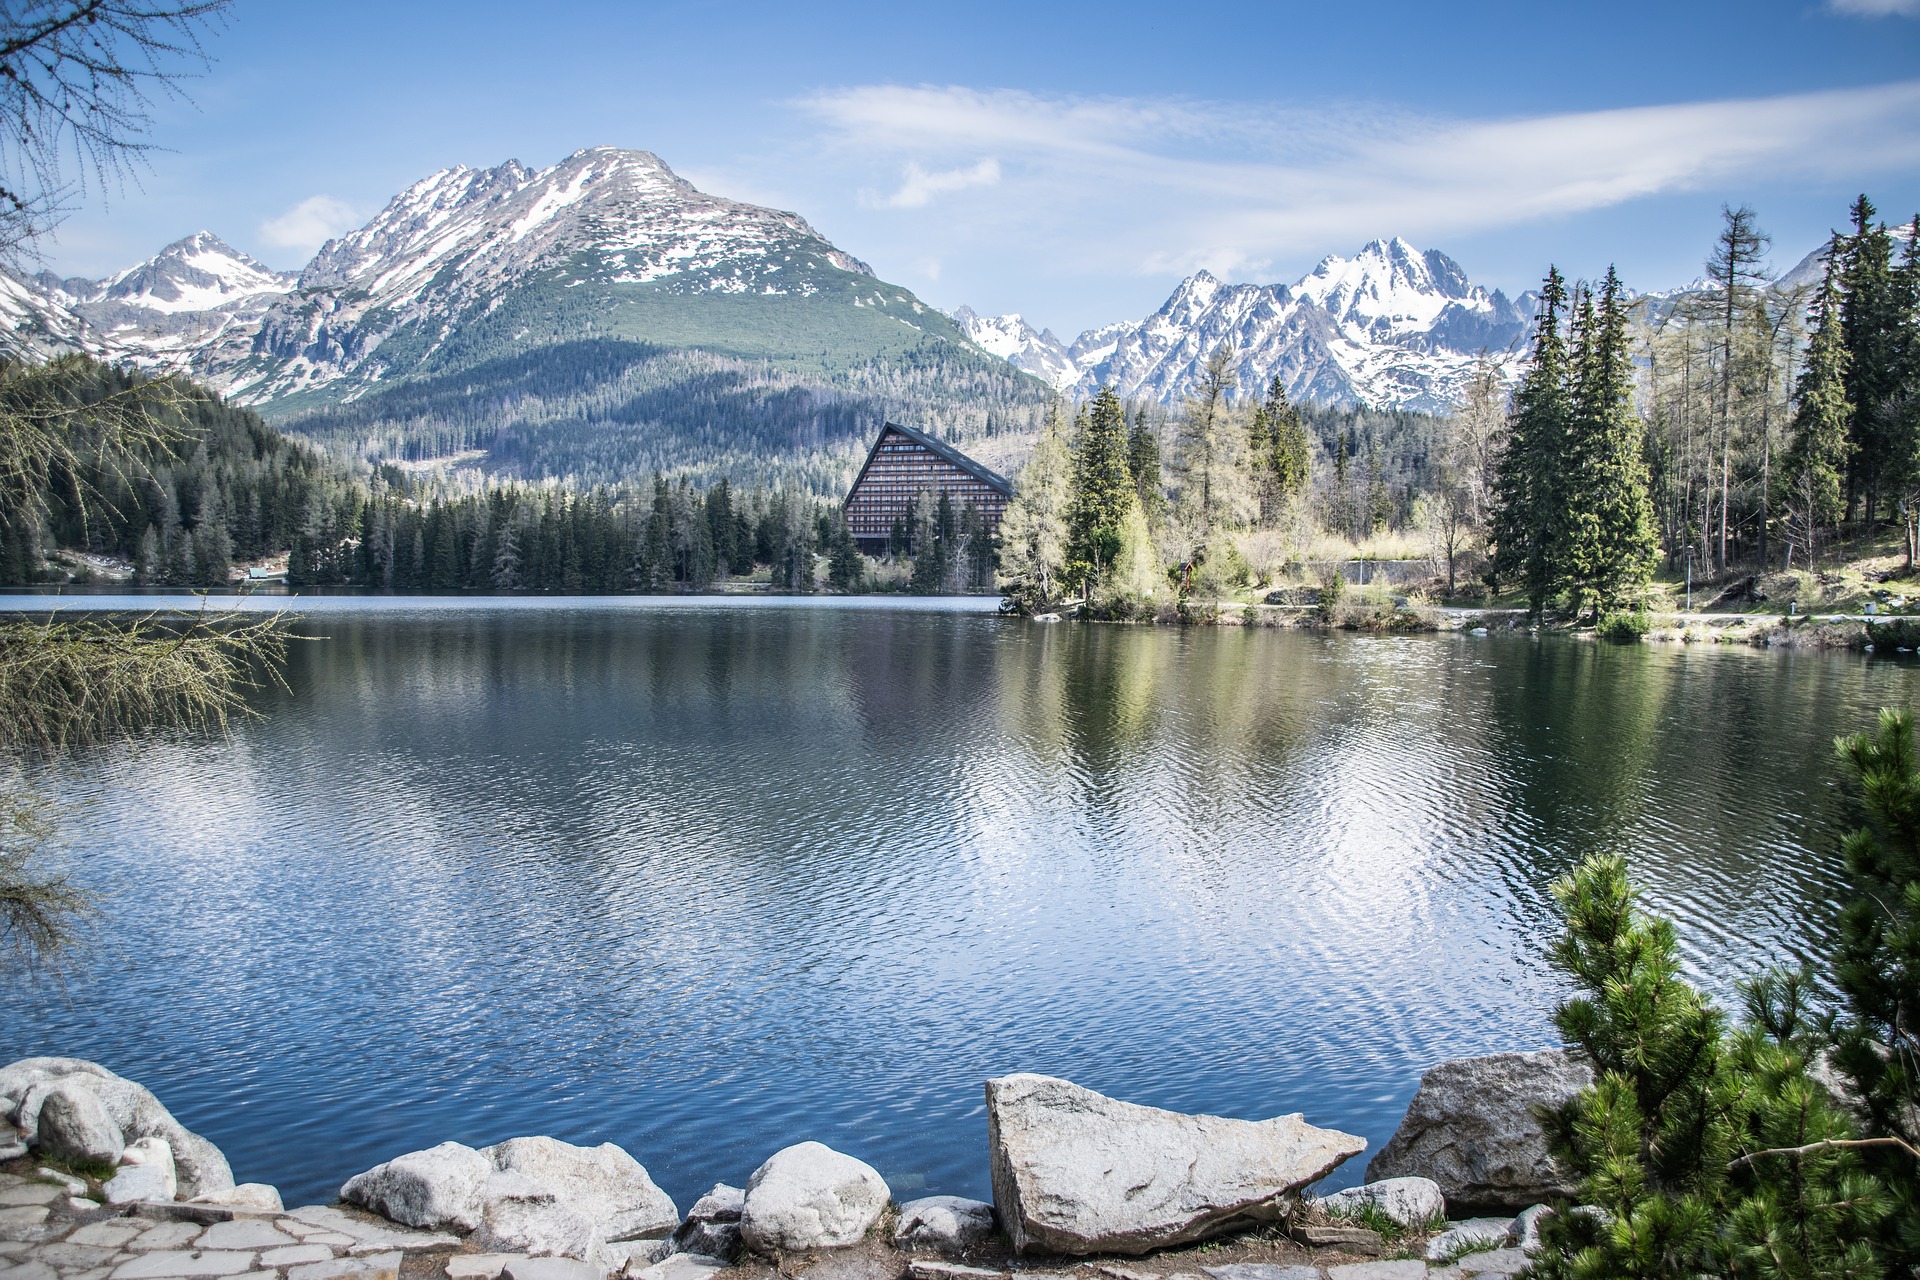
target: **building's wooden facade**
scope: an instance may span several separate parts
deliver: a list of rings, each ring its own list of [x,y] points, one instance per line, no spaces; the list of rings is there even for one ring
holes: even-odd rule
[[[956,510],[971,502],[980,512],[989,533],[996,532],[1012,494],[1012,483],[944,442],[911,427],[885,423],[847,497],[845,509],[850,531],[863,552],[875,555],[884,553],[896,520],[910,512],[916,494],[923,491],[946,492]]]

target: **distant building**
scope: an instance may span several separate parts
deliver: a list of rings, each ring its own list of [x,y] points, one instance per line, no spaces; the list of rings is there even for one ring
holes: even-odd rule
[[[989,534],[996,533],[1013,491],[1011,482],[944,442],[912,427],[885,423],[846,499],[845,509],[850,531],[862,551],[873,556],[884,553],[897,520],[909,514],[916,494],[922,491],[946,492],[956,511],[970,503],[980,511]]]

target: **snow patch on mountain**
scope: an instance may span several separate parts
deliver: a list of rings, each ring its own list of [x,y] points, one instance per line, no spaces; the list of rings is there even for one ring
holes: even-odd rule
[[[975,341],[1079,398],[1111,383],[1124,396],[1175,402],[1193,391],[1210,354],[1224,341],[1235,348],[1240,387],[1249,395],[1278,375],[1296,400],[1442,412],[1458,401],[1483,351],[1511,378],[1517,374],[1532,313],[1531,294],[1516,302],[1472,284],[1457,263],[1437,250],[1421,251],[1397,238],[1370,243],[1351,259],[1331,254],[1293,285],[1227,284],[1204,270],[1182,281],[1161,308],[1137,324],[1115,323],[1085,332],[1065,348],[1050,332],[1037,333],[1017,316],[982,318],[965,309],[955,315]]]

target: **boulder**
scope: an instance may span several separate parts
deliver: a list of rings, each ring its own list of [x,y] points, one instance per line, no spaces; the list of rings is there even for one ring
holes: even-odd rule
[[[481,1187],[481,1224],[472,1237],[473,1243],[490,1252],[586,1259],[598,1242],[594,1220],[571,1205],[562,1203],[551,1188],[525,1175],[509,1171],[495,1171]]]
[[[688,1212],[685,1220],[649,1259],[660,1262],[675,1253],[717,1258],[730,1263],[737,1259],[742,1249],[740,1222],[745,1202],[745,1190],[724,1184],[716,1184],[714,1188],[699,1199]]]
[[[1575,1185],[1554,1164],[1536,1108],[1560,1108],[1593,1082],[1590,1067],[1561,1049],[1449,1060],[1427,1070],[1399,1128],[1367,1168],[1368,1181],[1409,1176],[1427,1177],[1438,1184],[1449,1206],[1470,1210],[1514,1212],[1533,1204],[1575,1194]]]
[[[187,1197],[229,1189],[235,1184],[225,1156],[211,1142],[184,1128],[149,1090],[94,1063],[80,1059],[44,1057],[23,1059],[0,1069],[0,1117],[16,1125],[28,1146],[37,1145],[40,1116],[47,1098],[59,1087],[76,1086],[94,1094],[127,1145],[148,1136],[166,1141],[173,1155],[180,1194]]]
[[[50,1086],[43,1095],[37,1118],[38,1146],[43,1156],[79,1164],[117,1164],[125,1147],[125,1141],[118,1125],[114,1123],[97,1094],[76,1081],[62,1079]]]
[[[1445,1213],[1445,1200],[1437,1183],[1421,1176],[1388,1179],[1332,1193],[1315,1201],[1319,1207],[1336,1216],[1351,1217],[1370,1204],[1401,1227],[1418,1227]]]
[[[894,1235],[895,1245],[903,1249],[928,1248],[941,1252],[957,1252],[982,1244],[992,1237],[995,1225],[993,1205],[985,1202],[954,1196],[931,1196],[901,1204]]]
[[[1522,1250],[1529,1254],[1537,1253],[1544,1247],[1541,1235],[1542,1223],[1556,1212],[1551,1207],[1544,1205],[1535,1205],[1523,1211],[1515,1217],[1509,1228],[1509,1234]]]
[[[520,1175],[548,1189],[558,1203],[590,1220],[597,1240],[615,1241],[666,1236],[681,1222],[672,1199],[652,1182],[646,1169],[626,1151],[610,1142],[588,1149],[545,1137],[520,1137],[494,1145],[482,1151],[498,1171]]]
[[[482,1222],[482,1188],[497,1169],[482,1152],[455,1142],[446,1142],[429,1149],[404,1154],[353,1177],[340,1190],[340,1199],[404,1225],[431,1230],[450,1229],[473,1232]]]
[[[1137,1254],[1283,1218],[1300,1190],[1366,1147],[1363,1138],[1309,1125],[1298,1114],[1260,1121],[1183,1114],[1118,1101],[1057,1078],[1020,1073],[986,1082],[992,1185],[1000,1222],[1017,1253],[1036,1248],[1065,1255],[1109,1252]]]
[[[124,1167],[103,1185],[106,1202],[113,1204],[174,1200],[179,1192],[175,1161],[169,1144],[158,1138],[146,1137],[128,1146],[122,1154]]]
[[[816,1142],[802,1142],[775,1153],[753,1173],[746,1188],[740,1223],[744,1246],[766,1255],[820,1248],[845,1247],[859,1242],[883,1214],[891,1198],[882,1177],[867,1164]]]

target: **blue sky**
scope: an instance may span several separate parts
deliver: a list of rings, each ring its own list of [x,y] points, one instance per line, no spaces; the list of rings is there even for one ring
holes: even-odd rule
[[[156,110],[151,163],[137,187],[92,194],[48,248],[49,265],[67,274],[105,275],[203,227],[278,268],[298,268],[326,234],[359,224],[404,185],[449,165],[550,164],[579,147],[607,144],[649,149],[705,190],[798,211],[839,245],[939,306],[1018,312],[1061,333],[1151,312],[1183,275],[1202,266],[1229,280],[1292,281],[1324,256],[1395,234],[1454,255],[1473,279],[1514,292],[1534,283],[1550,262],[1589,278],[1616,262],[1630,286],[1663,288],[1698,275],[1725,201],[1755,206],[1783,270],[1842,220],[1851,194],[1864,189],[1901,221],[1920,206],[1920,0],[1668,0],[1664,3],[1083,4],[517,4],[240,0],[209,46],[215,65]]]

